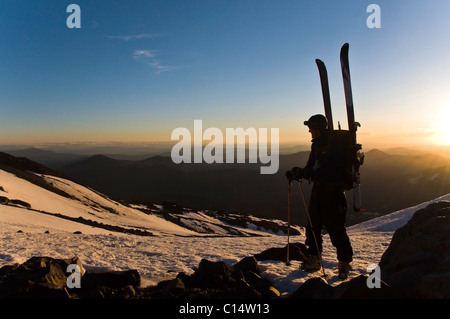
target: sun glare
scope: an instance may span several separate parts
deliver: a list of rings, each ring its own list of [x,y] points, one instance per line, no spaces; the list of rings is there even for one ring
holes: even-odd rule
[[[435,129],[436,133],[435,138],[434,137],[436,143],[440,145],[450,145],[450,107],[447,107],[441,111],[439,115],[439,118],[437,118],[435,124],[436,124]]]

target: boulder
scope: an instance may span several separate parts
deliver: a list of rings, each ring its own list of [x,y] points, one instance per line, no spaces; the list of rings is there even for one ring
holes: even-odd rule
[[[8,200],[10,199],[4,196],[0,196],[0,204],[8,205],[10,201]]]
[[[259,268],[255,257],[246,257],[232,266],[222,261],[213,262],[206,259],[202,259],[198,267],[193,274],[189,276],[184,273],[179,273],[177,278],[160,282],[157,286],[144,289],[144,298],[165,298],[216,299],[230,298],[247,299],[276,298],[280,296],[279,291],[267,280],[261,277]]]
[[[343,282],[336,286],[329,285],[327,281],[324,278],[320,277],[310,279],[303,283],[291,296],[291,298],[306,299],[397,299],[401,297],[396,290],[391,287],[384,282],[380,282],[380,288],[368,288],[367,281],[368,275],[360,275],[348,281]]]
[[[67,259],[56,259],[48,257],[33,257],[21,264],[17,264],[7,265],[0,268],[0,298],[29,299],[72,299],[95,298],[133,298],[136,296],[140,282],[140,276],[136,270],[119,271],[91,272],[85,270],[79,258],[75,257]],[[79,281],[70,281],[73,275],[68,265],[77,265],[80,272],[80,276]]]
[[[302,284],[290,297],[298,299],[326,299],[331,297],[333,289],[333,287],[329,285],[325,279],[321,277],[317,277],[309,279]]]
[[[309,279],[298,288],[291,296],[292,298],[343,299],[412,299],[435,298],[446,299],[450,298],[450,239],[450,202],[437,202],[417,211],[406,225],[398,229],[394,234],[390,245],[382,256],[379,264],[381,276],[378,288],[367,284],[368,275],[361,275],[335,286],[331,286],[322,278]]]
[[[70,298],[66,288],[66,283],[68,274],[66,270],[69,264],[78,264],[83,274],[84,270],[79,259],[76,257],[69,259],[55,259],[48,257],[33,257],[22,264],[16,264],[3,266],[0,270],[0,298],[31,298],[35,299],[50,298]]]
[[[130,286],[140,286],[140,276],[137,270],[127,270],[123,271],[99,271],[95,272],[91,271],[87,271],[82,278],[81,282],[81,286],[85,289],[91,290],[97,287],[102,286],[108,287],[114,290],[122,289],[123,287]]]
[[[379,264],[383,281],[400,291],[405,298],[450,298],[450,202],[443,201],[431,204],[424,208],[417,211],[408,223],[396,231],[388,248],[382,256]]]
[[[203,288],[220,289],[229,286],[233,286],[236,281],[236,277],[234,276],[232,267],[226,263],[222,261],[212,262],[206,259],[202,259],[197,270],[189,277],[188,286],[190,287]]]
[[[270,248],[260,253],[255,255],[255,258],[260,261],[263,260],[279,260],[285,262],[287,261],[287,245],[284,247],[280,247]],[[300,243],[289,243],[289,259],[291,260],[304,261],[306,256],[308,255],[307,248],[304,244]]]

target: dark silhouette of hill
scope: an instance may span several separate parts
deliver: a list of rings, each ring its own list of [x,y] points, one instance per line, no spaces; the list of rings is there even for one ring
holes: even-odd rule
[[[170,157],[158,156],[139,161],[116,160],[100,155],[66,166],[61,170],[67,175],[77,182],[89,186],[118,200],[158,203],[173,202],[192,207],[233,212],[249,213],[260,216],[285,219],[287,215],[287,183],[284,172],[294,166],[303,167],[306,163],[309,152],[299,152],[294,154],[280,156],[280,167],[278,173],[271,175],[261,175],[259,169],[262,164],[174,164]],[[392,155],[376,149],[366,152],[366,162],[361,168],[362,181],[361,190],[363,205],[367,212],[354,212],[349,208],[348,223],[351,224],[400,209],[427,201],[450,192],[450,170],[449,159],[435,154],[411,155]],[[292,205],[293,223],[304,224],[306,220],[303,205],[297,185],[292,186]],[[303,181],[303,187],[308,197],[311,186],[308,181]],[[351,206],[351,191],[347,196]]]
[[[114,160],[104,156],[95,156],[78,163],[64,167],[63,171],[76,181],[94,188],[114,198],[123,200],[155,203],[168,202],[180,203],[187,206],[218,210],[252,212],[258,213],[258,209],[264,209],[264,215],[277,209],[273,197],[271,185],[281,183],[285,184],[284,173],[272,176],[259,174],[259,164],[225,164],[221,165],[193,164],[174,164],[170,157],[154,157],[141,161],[128,161]],[[257,206],[253,199],[262,196]]]
[[[82,149],[82,153],[78,153],[75,149],[73,153],[67,152],[64,153],[55,151],[41,149],[32,147],[21,149],[8,149],[8,147],[1,147],[1,151],[17,157],[24,157],[53,169],[58,170],[62,167],[84,160],[96,154],[101,154],[113,159],[126,160],[143,160],[156,155],[149,150],[147,154],[127,154],[124,149],[124,153],[101,153],[92,149]],[[115,149],[106,149],[109,151],[115,151]],[[87,152],[92,151],[92,154]],[[167,155],[170,156],[170,151]]]
[[[89,156],[67,153],[61,153],[55,152],[48,150],[44,150],[36,148],[25,148],[27,149],[13,150],[5,150],[4,152],[16,157],[20,157],[27,158],[35,162],[37,162],[48,167],[56,170],[60,167],[86,159]]]
[[[375,150],[367,153],[368,160],[361,170],[362,174],[362,187],[365,204],[368,209],[376,211],[385,211],[387,207],[391,211],[392,211],[420,203],[442,195],[447,194],[450,190],[450,160],[445,157],[433,154],[413,155],[391,155]]]
[[[0,167],[4,167],[6,171],[7,169],[9,172],[12,168],[24,171],[29,171],[37,173],[55,176],[64,177],[64,174],[56,170],[47,167],[39,163],[24,157],[17,157],[6,153],[0,152]]]
[[[64,174],[58,171],[49,168],[39,163],[33,161],[27,158],[21,157],[16,157],[6,153],[0,152],[0,169],[4,170],[28,181],[36,185],[61,195],[66,197],[70,197],[69,195],[57,188],[56,188],[49,184],[42,178],[38,174],[50,175],[58,177],[67,178]]]

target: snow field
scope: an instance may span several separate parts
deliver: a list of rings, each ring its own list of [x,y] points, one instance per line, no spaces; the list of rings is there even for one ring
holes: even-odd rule
[[[181,271],[191,275],[202,259],[213,261],[223,261],[232,265],[244,258],[274,247],[284,247],[287,243],[287,236],[266,233],[263,237],[207,237],[186,229],[153,215],[147,215],[135,208],[127,207],[106,198],[93,191],[69,181],[52,177],[44,177],[49,181],[73,196],[76,200],[63,197],[28,182],[0,169],[0,196],[26,201],[35,209],[56,213],[63,213],[73,217],[81,216],[109,224],[137,227],[154,232],[156,236],[142,236],[115,232],[70,221],[20,207],[0,205],[0,267],[12,263],[21,263],[34,256],[47,256],[55,258],[70,258],[78,255],[86,269],[120,270],[137,269],[141,276],[143,286],[155,284],[162,280],[173,278]],[[450,194],[432,201],[371,220],[348,228],[348,232],[354,251],[353,270],[350,278],[366,273],[370,264],[379,262],[382,255],[389,245],[394,232],[411,218],[415,211],[435,201],[450,200]],[[323,275],[321,271],[313,273],[306,273],[299,270],[300,261],[291,261],[290,267],[280,261],[267,260],[258,262],[263,276],[272,282],[281,293],[292,293],[307,279]],[[323,264],[328,274],[327,281],[334,286],[342,282],[337,279],[337,268],[336,252],[329,239],[328,235],[324,235]],[[305,238],[301,236],[290,236],[290,243],[298,242],[303,243]],[[73,234],[78,229],[82,234]]]

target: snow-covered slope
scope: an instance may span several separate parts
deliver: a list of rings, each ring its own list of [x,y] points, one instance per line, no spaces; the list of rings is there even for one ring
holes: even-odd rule
[[[155,209],[150,209],[144,205],[127,205],[114,201],[102,194],[64,178],[47,175],[37,175],[52,187],[62,191],[62,193],[56,193],[28,181],[4,170],[0,170],[0,197],[7,198],[10,205],[0,207],[0,211],[6,211],[10,213],[0,215],[0,222],[5,223],[11,222],[17,229],[26,228],[30,231],[39,232],[47,230],[54,232],[71,232],[78,231],[89,234],[105,234],[116,231],[136,230],[157,236],[171,235],[186,236],[199,236],[258,235],[265,235],[268,230],[262,229],[237,227],[230,225],[204,212],[192,211],[188,209],[175,215],[171,213],[172,221],[163,218],[161,212],[164,208],[154,205]],[[60,220],[69,219],[70,223]]]
[[[216,236],[186,228],[149,213],[147,208],[140,210],[138,206],[129,207],[113,201],[94,191],[64,179],[48,176],[42,177],[54,186],[65,191],[70,197],[61,196],[37,186],[10,173],[0,170],[0,198],[18,199],[29,204],[31,209],[25,208],[18,202],[14,205],[0,205],[0,266],[14,262],[23,262],[34,256],[48,256],[56,258],[64,258],[79,256],[86,268],[116,270],[137,269],[142,276],[144,285],[156,283],[161,280],[173,277],[180,272],[191,274],[203,257],[212,261],[220,260],[233,264],[248,256],[256,254],[273,247],[284,247],[287,243],[287,236],[260,229],[251,230],[265,236]],[[435,201],[450,200],[450,194],[435,200],[349,227],[348,231],[354,250],[353,277],[365,272],[370,264],[379,262],[381,256],[390,243],[394,231],[406,223],[417,210]],[[300,262],[292,261],[291,266],[286,266],[285,262],[269,260],[259,262],[264,276],[273,282],[280,291],[287,293],[295,291],[304,281],[319,274],[308,274],[299,270]],[[129,229],[139,229],[151,232],[156,236],[142,236],[90,226],[75,220],[70,220],[50,214],[63,214],[68,217],[75,218],[81,217],[100,223],[118,226]],[[325,235],[323,256],[324,266],[330,274],[327,282],[334,284],[340,283],[334,274],[337,263],[335,250],[329,241],[329,237]],[[185,213],[186,223],[206,223],[213,228],[225,222],[212,218],[210,214],[188,211]],[[305,242],[302,234],[290,237],[290,242]],[[74,234],[74,230],[79,230],[82,234]]]
[[[72,197],[67,197],[54,193],[6,171],[0,170],[0,195],[11,200],[19,200],[29,204],[32,210],[23,208],[17,208],[25,212],[28,217],[24,226],[33,227],[29,223],[38,221],[41,227],[52,228],[53,231],[80,231],[79,227],[72,224],[68,226],[58,221],[43,225],[41,219],[44,212],[72,218],[81,218],[99,223],[131,229],[140,229],[156,234],[162,234],[167,233],[181,235],[194,235],[193,232],[157,217],[123,205],[107,198],[89,189],[68,180],[51,176],[42,175],[43,179],[55,187],[64,191]],[[98,227],[82,227],[86,233],[105,233],[105,229]],[[6,214],[1,214],[0,219],[4,224],[15,219]],[[2,206],[1,211],[6,210],[18,213],[18,210],[7,206]],[[40,227],[35,231],[41,231]]]

